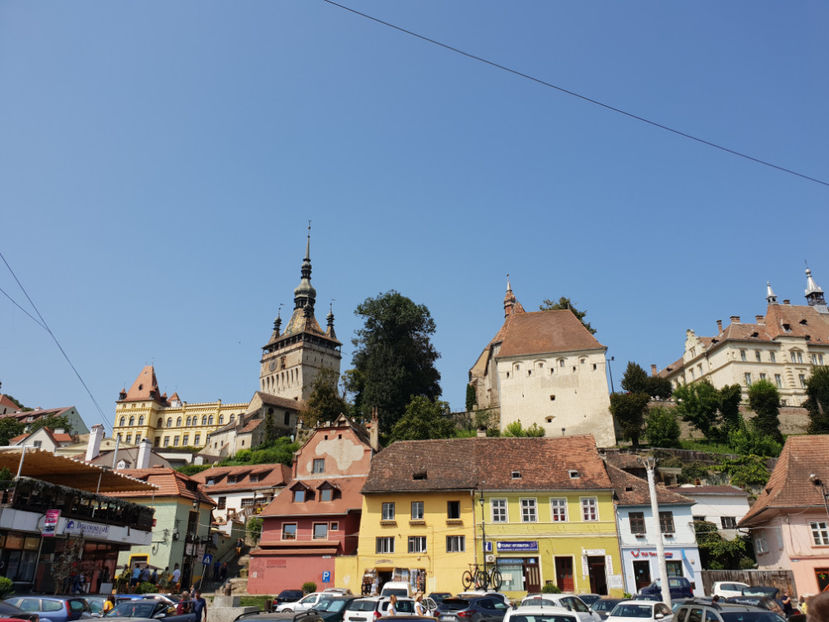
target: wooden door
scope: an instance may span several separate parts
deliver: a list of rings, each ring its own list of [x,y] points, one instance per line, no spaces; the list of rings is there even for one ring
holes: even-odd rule
[[[573,558],[569,556],[564,557],[557,556],[555,559],[556,585],[563,592],[570,593],[574,592]]]
[[[524,562],[524,578],[525,588],[528,593],[536,593],[541,591],[540,578],[540,571],[537,559],[529,559]]]
[[[651,579],[650,562],[648,561],[638,560],[640,561],[633,561],[633,568],[636,590],[638,591],[652,583]]]

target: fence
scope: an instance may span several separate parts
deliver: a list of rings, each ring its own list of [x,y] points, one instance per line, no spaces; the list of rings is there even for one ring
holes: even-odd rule
[[[781,592],[786,591],[794,600],[797,596],[796,588],[792,572],[788,570],[760,570],[751,569],[747,570],[701,570],[701,575],[705,594],[711,594],[714,582],[719,581],[728,581],[739,582],[754,586],[772,586],[778,588]]]

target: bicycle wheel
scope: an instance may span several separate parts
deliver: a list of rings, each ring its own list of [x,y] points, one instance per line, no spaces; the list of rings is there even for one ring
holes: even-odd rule
[[[475,580],[473,574],[469,570],[465,570],[462,575],[462,583],[465,590],[469,590],[472,586]]]
[[[490,577],[490,584],[492,589],[496,591],[500,590],[503,580],[502,576],[499,570],[496,568],[491,571]]]
[[[481,569],[477,569],[475,573],[475,579],[476,589],[481,589],[486,590],[488,585],[488,576],[486,572]]]

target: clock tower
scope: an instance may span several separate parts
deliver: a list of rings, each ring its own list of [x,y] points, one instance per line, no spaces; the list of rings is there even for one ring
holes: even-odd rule
[[[321,328],[314,315],[316,289],[311,285],[310,226],[306,242],[306,252],[302,263],[300,284],[294,289],[294,309],[283,332],[280,314],[274,321],[272,335],[263,349],[260,372],[260,391],[282,398],[304,401],[308,399],[313,381],[321,370],[331,369],[339,376],[342,343],[335,336],[333,311],[328,312],[326,331]]]

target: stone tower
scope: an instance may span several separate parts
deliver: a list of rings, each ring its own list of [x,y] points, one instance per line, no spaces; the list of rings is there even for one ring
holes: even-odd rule
[[[307,400],[310,394],[312,383],[321,369],[332,369],[339,377],[342,344],[336,338],[333,313],[329,312],[327,319],[327,329],[323,330],[315,318],[314,309],[316,298],[316,289],[311,285],[310,230],[309,226],[305,256],[302,263],[300,284],[294,289],[294,309],[285,329],[281,330],[282,321],[279,313],[274,321],[272,337],[263,348],[260,372],[260,390],[268,394],[294,400]]]

